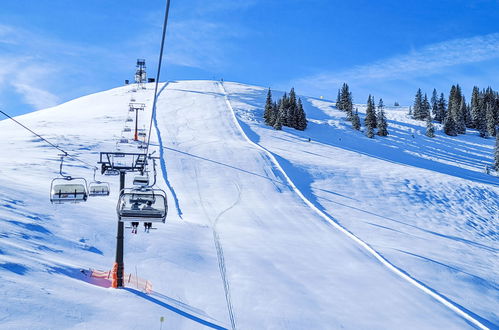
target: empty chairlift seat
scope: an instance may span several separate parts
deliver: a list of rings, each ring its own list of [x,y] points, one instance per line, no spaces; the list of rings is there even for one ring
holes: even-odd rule
[[[88,193],[86,180],[82,178],[57,178],[52,181],[51,185],[50,200],[51,202],[56,204],[85,202],[88,197]]]
[[[91,182],[88,187],[89,192],[89,196],[109,196],[110,192],[110,188],[109,184],[105,182],[95,181],[96,182]]]
[[[117,206],[117,211],[120,221],[143,222],[165,222],[168,209],[166,194],[162,189],[141,188],[143,189],[126,189],[122,190]]]

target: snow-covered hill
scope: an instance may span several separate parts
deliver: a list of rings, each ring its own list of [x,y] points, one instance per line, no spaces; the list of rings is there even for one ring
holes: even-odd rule
[[[168,191],[170,207],[167,223],[149,234],[125,234],[125,270],[152,281],[154,293],[147,295],[137,291],[104,288],[91,282],[80,270],[90,268],[106,270],[112,266],[115,251],[117,179],[111,176],[112,195],[77,205],[49,205],[48,191],[51,178],[58,175],[58,152],[9,121],[0,121],[1,154],[0,163],[0,327],[8,329],[111,328],[144,329],[159,327],[161,315],[165,317],[163,329],[232,328],[244,329],[417,328],[465,328],[483,325],[491,327],[498,323],[497,195],[497,178],[482,174],[483,165],[491,159],[492,142],[470,136],[451,138],[439,135],[432,141],[423,136],[421,124],[407,119],[403,109],[388,110],[391,136],[370,140],[350,129],[342,114],[324,100],[307,99],[305,104],[310,123],[305,133],[287,129],[279,133],[262,125],[261,114],[266,91],[262,88],[238,84],[207,81],[173,81],[162,88],[152,134],[153,149],[162,157],[159,186]],[[152,102],[152,87],[134,92],[127,86],[73,100],[60,106],[19,117],[20,121],[86,161],[96,163],[99,151],[113,151],[121,134],[131,96],[147,105],[139,127],[146,125]],[[64,170],[90,179],[93,171],[72,160]],[[121,148],[136,150],[133,144]]]

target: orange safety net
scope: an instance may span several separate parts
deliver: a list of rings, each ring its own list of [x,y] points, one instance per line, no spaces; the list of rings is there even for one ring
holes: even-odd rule
[[[123,279],[123,283],[124,287],[133,288],[137,290],[142,291],[148,294],[152,293],[152,283],[137,276],[130,274],[124,273]],[[117,288],[117,278],[115,269],[118,266],[113,266],[113,270],[105,271],[91,270],[91,277],[96,278],[108,280],[112,280],[112,287]]]

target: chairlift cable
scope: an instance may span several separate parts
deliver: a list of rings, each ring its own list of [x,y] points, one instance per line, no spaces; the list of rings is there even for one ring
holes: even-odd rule
[[[0,109],[0,113],[1,113],[9,119],[13,121],[36,136],[54,148],[62,152],[63,153],[62,157],[68,157],[78,161],[82,163],[95,169],[97,169],[97,167],[82,160],[77,157],[70,154],[58,146],[49,141],[43,137],[15,119],[8,114],[1,110]]]
[[[151,115],[147,145],[145,152],[146,156],[148,153],[150,143],[151,131],[154,117],[156,109],[157,100],[158,94],[157,96],[160,75],[163,55],[164,46],[168,19],[170,4],[170,0],[167,0],[166,3],[165,15],[164,19],[161,44],[159,58],[157,74],[155,83],[155,87],[153,103],[152,111]]]

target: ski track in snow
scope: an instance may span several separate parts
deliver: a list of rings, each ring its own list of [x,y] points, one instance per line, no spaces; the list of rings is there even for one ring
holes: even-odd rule
[[[248,143],[263,151],[282,173],[289,185],[307,205],[329,223],[342,232],[363,248],[390,270],[408,282],[435,299],[454,312],[462,317],[475,326],[481,329],[490,329],[483,323],[489,323],[484,320],[479,320],[478,316],[440,294],[435,290],[429,287],[420,281],[410,276],[407,272],[393,264],[375,250],[368,244],[360,239],[347,229],[339,224],[334,218],[320,210],[320,209],[304,196],[304,195],[296,186],[286,173],[272,153],[264,147],[252,141],[246,134],[242,127],[230,102],[229,95],[224,87],[223,83],[218,83],[221,91],[224,95],[227,105],[232,115],[235,124]]]
[[[213,238],[217,254],[218,264],[220,272],[221,277],[223,284],[227,307],[229,317],[232,329],[236,329],[236,325],[233,307],[231,299],[230,289],[230,285],[226,270],[225,261],[223,250],[219,235],[216,229],[217,224],[222,215],[230,210],[239,203],[241,196],[241,191],[239,185],[235,184],[238,194],[236,201],[231,205],[219,213],[213,221],[207,211],[205,206],[203,197],[201,195],[201,191],[198,178],[199,174],[195,166],[196,178],[196,182],[199,200],[200,200],[203,211],[206,217],[209,221],[211,225],[213,236]]]
[[[280,144],[257,143],[259,136],[242,118],[230,83],[190,81],[166,83],[157,94],[163,101],[153,119],[159,149],[163,179],[157,185],[172,194],[178,212],[171,211],[167,223],[150,235],[126,235],[126,265],[130,270],[136,264],[140,276],[153,282],[155,291],[151,296],[129,290],[110,290],[82,280],[79,268],[91,266],[106,270],[115,253],[115,197],[89,200],[86,205],[51,206],[46,199],[47,182],[56,172],[57,158],[48,156],[46,147],[0,120],[6,156],[22,148],[20,158],[0,157],[2,172],[0,183],[0,270],[0,329],[47,329],[158,328],[159,316],[167,316],[163,329],[197,329],[202,327],[242,329],[367,328],[374,329],[495,327],[475,314],[472,302],[456,301],[437,291],[438,285],[426,285],[427,277],[411,274],[420,264],[401,265],[373,243],[347,225],[311,196],[292,170],[293,161],[279,155]],[[113,149],[117,137],[109,132],[120,130],[131,94],[140,102],[150,100],[150,89],[130,94],[127,86],[82,98],[57,107],[26,115],[22,121],[92,163],[100,150]],[[456,240],[491,254],[498,250],[467,238],[445,235],[435,229],[429,242]],[[401,253],[411,254],[425,262],[439,263],[438,257],[401,248]],[[407,181],[407,189],[425,195],[427,188],[414,178]],[[86,175],[87,170],[74,162],[65,167],[71,174]],[[286,134],[274,134],[276,139],[286,140]],[[448,267],[455,265],[443,259],[442,265]],[[477,297],[488,297],[475,288]],[[112,179],[113,194],[117,184]],[[359,219],[368,220],[366,212]],[[356,199],[346,193],[343,198]],[[484,283],[491,280],[482,275]],[[255,97],[248,92],[244,97]]]

